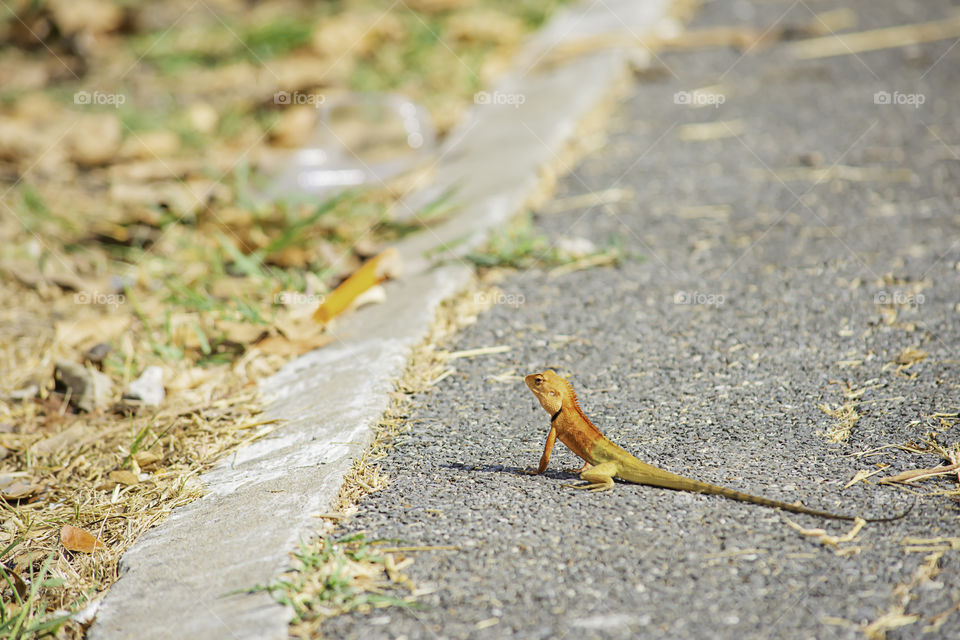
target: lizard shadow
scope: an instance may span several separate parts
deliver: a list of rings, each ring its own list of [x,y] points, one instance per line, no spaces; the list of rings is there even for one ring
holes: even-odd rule
[[[470,472],[502,473],[512,475],[524,477],[530,477],[534,475],[538,475],[552,479],[565,480],[578,479],[577,474],[559,469],[547,470],[541,474],[535,474],[527,473],[524,468],[512,466],[491,464],[481,465],[461,463],[447,463],[439,466],[447,468]]]

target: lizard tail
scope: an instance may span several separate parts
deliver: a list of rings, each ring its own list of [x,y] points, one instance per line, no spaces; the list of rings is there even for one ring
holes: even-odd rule
[[[636,462],[624,468],[621,477],[626,481],[677,490],[722,496],[731,499],[779,509],[790,512],[811,515],[831,519],[852,521],[857,517],[819,510],[758,496],[674,474],[637,460]],[[902,513],[894,516],[882,518],[864,518],[868,522],[884,522],[897,520],[906,516],[913,509],[913,503]]]
[[[775,508],[790,512],[810,515],[832,519],[853,521],[855,517],[820,510],[754,495],[739,491],[698,482],[702,487],[694,490],[703,493],[718,495],[741,501]]]

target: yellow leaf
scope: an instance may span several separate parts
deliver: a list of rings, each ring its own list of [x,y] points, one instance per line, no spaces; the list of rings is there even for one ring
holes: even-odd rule
[[[348,308],[361,294],[377,284],[390,277],[396,277],[401,270],[400,253],[393,247],[387,249],[368,261],[328,295],[323,303],[318,307],[313,317],[315,321],[322,324],[328,322]]]

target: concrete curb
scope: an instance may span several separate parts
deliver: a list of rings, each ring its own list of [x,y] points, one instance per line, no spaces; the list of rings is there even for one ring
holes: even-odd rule
[[[538,71],[535,66],[556,45],[604,32],[621,38],[651,31],[666,16],[670,0],[609,0],[576,6],[557,15],[520,53],[515,69],[490,91],[490,103],[480,104],[443,146],[432,186],[406,201],[410,212],[453,186],[460,206],[456,215],[398,244],[409,276],[388,286],[387,302],[355,312],[339,331],[338,341],[292,362],[261,385],[266,396],[272,398],[265,417],[285,420],[283,427],[232,455],[200,479],[209,492],[202,499],[175,511],[166,521],[143,536],[122,558],[121,577],[104,600],[88,636],[93,640],[125,638],[287,638],[290,612],[265,593],[231,593],[273,580],[289,563],[289,552],[319,526],[312,514],[330,509],[353,459],[371,445],[372,427],[388,407],[393,383],[402,374],[412,349],[425,338],[439,305],[467,285],[472,270],[454,259],[483,241],[489,230],[519,212],[541,183],[540,176],[567,147],[584,117],[610,95],[638,54],[615,48],[590,54]],[[512,100],[495,96],[524,96],[521,105]],[[437,252],[450,261],[437,268]]]

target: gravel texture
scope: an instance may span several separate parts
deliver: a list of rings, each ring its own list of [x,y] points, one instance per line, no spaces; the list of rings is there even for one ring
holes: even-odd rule
[[[452,349],[509,344],[510,352],[453,361],[457,372],[417,399],[408,430],[383,462],[391,485],[364,500],[344,529],[419,545],[457,545],[460,551],[419,552],[408,572],[416,584],[435,588],[418,609],[383,609],[339,616],[323,626],[330,638],[856,638],[867,624],[902,605],[917,621],[888,631],[887,638],[913,638],[960,599],[960,547],[943,552],[930,579],[914,579],[930,552],[911,551],[904,538],[958,536],[957,502],[930,492],[957,489],[957,476],[924,482],[915,509],[900,522],[867,525],[841,555],[787,526],[786,519],[841,536],[851,526],[712,497],[619,483],[610,493],[577,492],[564,487],[578,461],[558,443],[548,472],[539,478],[519,473],[538,462],[549,421],[519,377],[549,367],[571,376],[586,414],[612,439],[645,461],[685,475],[812,507],[876,516],[900,511],[911,503],[909,491],[868,482],[843,488],[856,472],[891,465],[873,478],[941,463],[938,457],[888,448],[869,458],[853,455],[886,445],[918,441],[933,430],[943,445],[958,441],[956,421],[931,415],[958,412],[960,253],[960,45],[947,41],[819,60],[795,61],[783,41],[745,56],[729,48],[660,55],[660,73],[645,73],[612,125],[609,142],[560,183],[557,199],[536,215],[539,228],[552,239],[584,236],[601,245],[614,240],[640,259],[556,277],[539,270],[514,273],[501,284],[505,299],[456,339]],[[950,2],[768,2],[708,2],[692,27],[730,24],[803,26],[819,11],[853,9],[862,29],[945,18]],[[822,435],[836,422],[818,406],[842,404],[847,387],[863,391],[849,441],[833,445]],[[633,190],[633,199],[564,211],[564,198],[615,187]],[[714,85],[721,105],[691,108],[676,93]],[[922,638],[960,637],[960,612],[953,612]],[[689,123],[714,122],[719,139],[689,142]],[[924,97],[922,105],[874,103],[878,91]],[[893,362],[908,346],[924,350],[928,357],[904,369]]]

